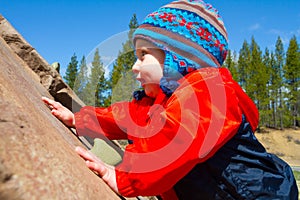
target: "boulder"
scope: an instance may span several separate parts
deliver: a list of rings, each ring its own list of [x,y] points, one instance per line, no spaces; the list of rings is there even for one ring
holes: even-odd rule
[[[102,180],[85,166],[84,160],[79,157],[74,150],[76,146],[85,146],[78,137],[51,114],[49,109],[41,100],[42,96],[56,99],[74,111],[80,108],[83,104],[55,70],[19,35],[7,21],[0,14],[0,119],[0,199],[79,199],[121,199]]]
[[[60,102],[66,107],[75,112],[79,111],[79,110],[84,104],[77,96],[72,90],[63,80],[57,70],[56,70],[42,58],[34,48],[20,35],[4,17],[0,15],[0,35],[5,41],[16,55],[18,55],[26,64],[30,68],[38,75],[39,81],[49,92],[53,96],[55,100]]]

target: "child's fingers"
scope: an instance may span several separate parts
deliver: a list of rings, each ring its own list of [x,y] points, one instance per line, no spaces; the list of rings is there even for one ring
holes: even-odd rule
[[[51,100],[50,99],[46,97],[42,97],[42,100],[45,104],[47,106],[52,110],[53,109],[53,105],[51,104]]]
[[[54,101],[46,97],[42,97],[42,101],[47,104],[50,105],[52,105]]]
[[[102,163],[103,162],[99,160],[101,159],[99,159],[94,155],[88,151],[81,147],[77,146],[75,149],[76,152],[84,159],[89,161]]]
[[[46,97],[42,97],[42,101],[52,109],[54,108],[55,101],[50,99]]]
[[[58,118],[61,119],[61,115],[60,112],[54,109],[51,111],[52,115],[53,115]]]
[[[47,104],[51,109],[57,109],[61,107],[61,104],[60,103],[46,97],[42,97],[43,102]]]
[[[89,169],[93,171],[97,172],[97,174],[101,177],[102,177],[107,173],[107,169],[106,166],[100,163],[90,162],[92,161],[86,161],[86,164]]]

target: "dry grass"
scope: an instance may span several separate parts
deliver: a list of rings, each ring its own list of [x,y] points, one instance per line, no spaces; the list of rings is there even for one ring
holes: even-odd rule
[[[277,130],[264,128],[264,133],[256,133],[256,135],[259,141],[264,145],[268,152],[276,154],[279,157],[287,162],[292,166],[300,166],[300,129],[293,129]]]

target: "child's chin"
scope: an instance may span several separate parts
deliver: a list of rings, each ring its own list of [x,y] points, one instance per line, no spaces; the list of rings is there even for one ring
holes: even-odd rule
[[[152,92],[148,90],[147,91],[147,87],[144,87],[145,94],[150,97],[152,97]]]
[[[148,97],[155,98],[156,98],[157,94],[158,93],[151,91],[147,91],[145,88],[145,93]]]
[[[154,98],[156,98],[156,97],[158,93],[160,88],[158,84],[147,84],[143,86],[145,92],[147,96]]]

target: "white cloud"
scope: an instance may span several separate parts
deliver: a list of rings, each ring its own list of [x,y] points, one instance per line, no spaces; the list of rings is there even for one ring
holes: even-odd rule
[[[281,37],[281,38],[283,45],[287,47],[291,38],[284,36],[285,37]]]
[[[255,24],[249,27],[249,30],[253,31],[257,30],[262,26],[258,23]]]
[[[277,37],[279,36],[281,39],[284,45],[288,45],[291,38],[295,35],[296,37],[300,37],[300,28],[296,29],[298,30],[288,31],[283,31],[276,29],[272,29],[268,31],[268,33],[276,36]]]
[[[300,37],[300,28],[298,28],[295,32],[296,37]]]
[[[273,34],[278,36],[283,35],[283,32],[279,30],[275,29],[272,29],[268,31],[270,34]]]

